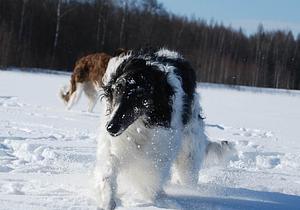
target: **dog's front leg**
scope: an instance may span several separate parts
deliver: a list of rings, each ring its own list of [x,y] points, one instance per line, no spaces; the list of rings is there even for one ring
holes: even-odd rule
[[[117,185],[116,181],[117,175],[117,171],[118,159],[113,155],[108,153],[106,154],[101,153],[101,158],[98,157],[98,161],[95,173],[96,173],[96,184],[98,195],[97,194],[98,205],[98,209],[105,210],[111,210],[115,209],[116,205],[116,196]]]

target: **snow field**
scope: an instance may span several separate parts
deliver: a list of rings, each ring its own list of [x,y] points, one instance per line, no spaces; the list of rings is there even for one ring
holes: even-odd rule
[[[228,160],[216,165],[213,157],[199,174],[199,185],[192,189],[184,188],[180,186],[170,185],[166,187],[166,195],[160,200],[156,206],[148,205],[133,207],[119,207],[118,210],[135,209],[182,209],[186,210],[211,209],[300,209],[300,134],[299,130],[300,120],[300,92],[252,88],[243,88],[239,90],[220,85],[200,84],[198,90],[202,96],[201,101],[206,119],[207,132],[211,140],[216,141],[226,140],[235,145],[236,154],[228,154]],[[34,209],[38,210],[47,209],[96,209],[93,188],[93,170],[95,161],[97,133],[101,103],[97,104],[95,113],[87,113],[87,102],[83,95],[78,105],[71,111],[67,111],[58,96],[59,89],[70,80],[68,75],[17,72],[13,71],[0,71],[0,209]]]

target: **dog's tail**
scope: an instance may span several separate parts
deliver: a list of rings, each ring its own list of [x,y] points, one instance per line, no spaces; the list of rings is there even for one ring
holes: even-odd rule
[[[60,89],[60,96],[64,103],[67,105],[70,99],[72,94],[77,90],[77,87],[74,74],[72,74],[70,82],[70,85],[69,86],[65,86]]]
[[[205,156],[203,166],[206,167],[212,166],[215,165],[223,164],[232,159],[234,159],[237,154],[234,144],[234,143],[226,141],[221,141],[220,143],[216,142],[212,142],[210,141],[207,145],[205,152]]]

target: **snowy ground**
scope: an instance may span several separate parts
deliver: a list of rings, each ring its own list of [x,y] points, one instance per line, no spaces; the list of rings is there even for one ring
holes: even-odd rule
[[[166,208],[171,209],[197,210],[202,209],[300,209],[300,91],[287,91],[267,89],[249,88],[234,89],[223,86],[201,84],[198,89],[202,96],[202,104],[206,120],[208,134],[213,141],[227,140],[235,144],[238,153],[230,161],[218,166],[211,166],[203,169],[200,173],[200,184],[192,189],[188,189],[173,185],[166,187],[167,195],[160,207],[149,206],[130,208],[118,208],[118,210],[134,209],[139,210],[145,209],[150,210]],[[29,73],[10,71],[0,71],[0,209],[33,209],[38,210],[51,209],[96,209],[93,194],[92,172],[95,161],[95,154],[97,130],[99,119],[98,114],[102,104],[98,103],[95,113],[86,113],[86,100],[82,100],[72,111],[66,111],[58,96],[58,90],[64,84],[68,83],[69,76],[37,73]]]

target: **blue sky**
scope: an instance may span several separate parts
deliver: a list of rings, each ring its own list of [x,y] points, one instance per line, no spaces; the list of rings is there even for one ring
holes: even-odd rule
[[[230,25],[234,28],[242,27],[246,34],[250,34],[255,32],[259,23],[263,23],[265,29],[270,30],[279,29],[292,31],[294,35],[298,35],[300,32],[300,0],[157,0],[162,3],[163,3],[166,9],[176,14],[183,15],[190,17],[193,16],[208,20],[214,19],[215,21],[224,23],[224,25]]]

